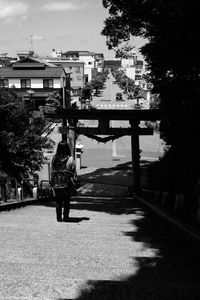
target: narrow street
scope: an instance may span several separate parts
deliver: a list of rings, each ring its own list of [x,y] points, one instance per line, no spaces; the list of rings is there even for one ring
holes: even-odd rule
[[[116,140],[113,142],[109,142],[105,144],[97,142],[88,138],[83,136],[79,136],[80,143],[84,145],[83,153],[82,158],[82,162],[83,166],[92,167],[99,167],[114,166],[117,164],[126,163],[131,161],[131,140],[130,136],[125,136]],[[110,73],[105,83],[105,87],[104,88],[99,96],[93,96],[93,100],[91,104],[98,109],[133,109],[133,100],[128,100],[124,94],[123,97],[124,101],[116,101],[116,92],[123,92],[115,82],[114,76]],[[141,158],[152,161],[153,160],[157,160],[163,153],[163,146],[158,133],[154,132],[154,136],[140,136],[140,140]],[[110,125],[113,127],[128,127],[129,125],[128,121],[115,121],[113,120]],[[89,121],[84,121],[87,126],[97,126],[97,121],[91,120]],[[141,121],[141,126],[145,126],[144,125]]]

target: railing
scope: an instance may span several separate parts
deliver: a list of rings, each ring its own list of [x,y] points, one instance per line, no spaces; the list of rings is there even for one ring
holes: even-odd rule
[[[39,184],[38,179],[25,179],[19,184],[15,178],[9,177],[1,178],[0,176],[0,204],[12,203],[21,202],[28,200],[31,200],[45,198],[49,198],[53,197],[53,190],[52,188],[49,180],[42,180]]]
[[[26,199],[37,199],[39,196],[39,187],[38,180],[36,179],[25,179],[20,182],[22,183],[18,183],[16,179],[11,177],[7,177],[5,178],[1,178],[0,181],[0,201],[5,202],[11,202],[16,201],[18,202],[23,201]]]
[[[12,199],[15,200],[19,201],[19,196],[17,191],[18,189],[18,184],[16,179],[11,177],[1,177],[0,180],[0,201],[7,202]]]
[[[46,124],[43,129],[42,136],[44,136],[44,137],[49,135],[53,130],[57,124],[56,123],[51,121],[47,121]]]

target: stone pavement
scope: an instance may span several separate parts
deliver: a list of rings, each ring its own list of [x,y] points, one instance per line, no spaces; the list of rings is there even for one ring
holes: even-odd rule
[[[42,205],[30,205],[19,209],[0,212],[0,234],[1,238],[0,253],[0,300],[56,300],[68,300],[72,299],[83,300],[93,299],[98,300],[126,300],[131,299],[182,300],[199,299],[200,289],[200,261],[198,251],[193,249],[172,230],[134,197],[130,195],[128,187],[131,180],[130,173],[119,169],[100,170],[86,170],[82,176],[82,185],[77,196],[73,198],[71,205],[70,222],[66,223],[60,223],[56,222],[54,202],[49,202]]]

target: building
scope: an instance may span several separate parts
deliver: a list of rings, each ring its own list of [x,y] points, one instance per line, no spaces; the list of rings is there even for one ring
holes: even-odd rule
[[[95,78],[96,71],[95,68],[95,63],[94,52],[86,51],[79,51],[79,60],[84,62],[84,66],[85,82],[89,82],[94,78]]]
[[[122,68],[126,68],[129,67],[127,68],[133,67],[135,66],[137,59],[136,53],[135,52],[131,52],[131,53],[126,55],[126,57],[122,57],[121,60],[121,66]]]
[[[135,84],[138,85],[139,85],[141,80],[142,80],[142,76],[144,73],[144,64],[143,60],[136,60],[135,69]]]
[[[57,66],[62,66],[64,69],[66,73],[70,74],[71,91],[71,95],[74,96],[80,96],[82,88],[83,88],[85,84],[84,71],[84,62],[82,62],[76,59],[70,59],[70,57],[68,55],[67,58],[57,58],[53,59],[53,58],[44,60],[46,61],[46,62],[55,64]]]
[[[121,60],[121,68],[126,76],[135,81],[135,85],[140,85],[140,81],[142,80],[142,76],[144,73],[144,61],[142,60],[138,60],[137,55],[136,57],[136,52],[132,52],[129,54],[125,56],[127,57],[122,57]]]
[[[20,96],[25,99],[33,99],[36,107],[39,107],[40,105],[44,105],[45,101],[53,92],[57,92],[61,95],[68,90],[70,90],[70,78],[69,74],[67,74],[62,66],[56,66],[35,58],[25,57],[9,66],[0,68],[0,89],[5,90],[11,89],[16,95]]]
[[[71,60],[76,61],[74,60],[79,60],[79,51],[68,51],[63,53],[62,54],[62,58],[67,60]]]
[[[103,53],[95,53],[94,55],[95,63],[95,67],[97,71],[98,72],[102,72],[104,68],[104,57]]]
[[[58,49],[59,50],[52,49],[52,57],[55,58],[61,58],[62,56],[62,50]]]
[[[23,59],[27,57],[34,57],[34,51],[30,50],[19,50],[21,51],[17,51],[17,60],[19,60]]]
[[[61,50],[57,50],[53,49],[52,54],[52,58],[59,58],[71,61],[78,61],[84,63],[84,81],[85,83],[89,82],[94,78],[96,73],[95,64],[95,56],[94,58],[95,53],[94,52],[86,51],[70,51],[62,52]]]
[[[113,60],[105,60],[104,63],[104,69],[111,70],[116,70],[120,68],[121,68],[121,60],[117,59]]]

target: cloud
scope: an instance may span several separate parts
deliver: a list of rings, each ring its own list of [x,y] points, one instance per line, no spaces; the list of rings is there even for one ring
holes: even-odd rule
[[[43,36],[33,35],[32,34],[32,39],[35,40],[44,40],[44,37]]]
[[[56,36],[55,39],[57,39],[65,41],[71,41],[77,38],[75,37],[77,36],[70,34],[66,34],[64,35]]]
[[[0,20],[3,21],[13,21],[15,17],[20,16],[25,17],[27,13],[29,7],[27,3],[21,1],[15,0],[17,1],[7,0],[0,0]]]
[[[42,6],[42,9],[48,11],[65,11],[78,10],[83,8],[87,6],[87,3],[83,2],[79,3],[69,2],[71,1],[66,2],[62,1],[63,2],[51,2],[46,4]]]

